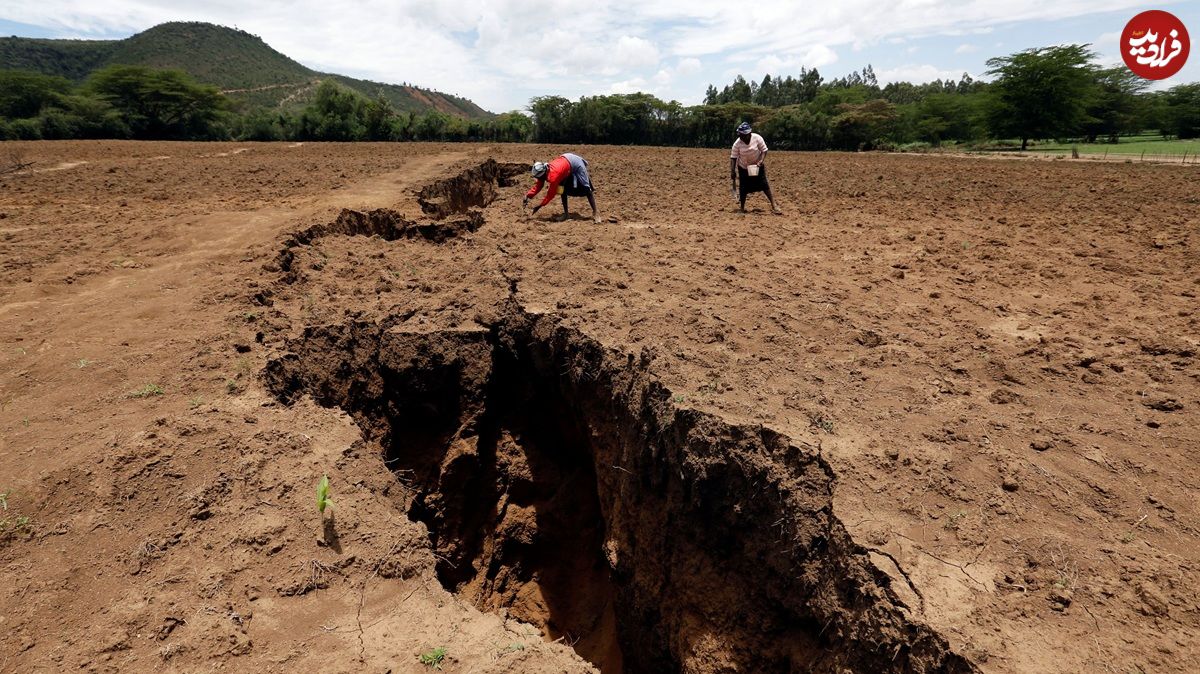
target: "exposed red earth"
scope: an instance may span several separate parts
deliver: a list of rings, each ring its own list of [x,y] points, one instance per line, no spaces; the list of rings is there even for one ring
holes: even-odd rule
[[[759,194],[741,215],[729,195],[725,151],[508,145],[43,142],[0,146],[0,165],[32,164],[0,176],[0,514],[0,672],[106,671],[563,672],[1070,672],[1192,672],[1200,658],[1200,362],[1198,223],[1200,169],[1191,166],[871,154],[770,153],[771,179],[785,216],[773,216]],[[575,216],[556,222],[557,202],[531,217],[521,207],[529,162],[570,149],[590,160],[603,223],[592,224],[585,200],[571,200]],[[332,508],[317,512],[316,484],[328,474]]]

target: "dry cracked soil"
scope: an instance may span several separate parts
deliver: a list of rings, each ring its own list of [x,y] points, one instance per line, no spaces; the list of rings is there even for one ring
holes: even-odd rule
[[[510,145],[6,142],[3,156],[29,166],[0,176],[0,672],[259,671],[546,673],[857,673],[1193,672],[1200,659],[1200,303],[1200,168],[1148,164],[920,155],[771,153],[771,181],[786,214],[772,216],[761,194],[736,213],[721,150]],[[557,201],[535,216],[521,208],[529,162],[570,149],[590,159],[602,221],[594,225],[583,199],[562,219]],[[332,506],[319,513],[315,485],[327,474]]]

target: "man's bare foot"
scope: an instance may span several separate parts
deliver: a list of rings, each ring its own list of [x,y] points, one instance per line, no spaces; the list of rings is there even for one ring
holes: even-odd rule
[[[596,224],[600,224],[602,221],[600,217],[598,216],[594,216],[592,221]]]
[[[783,215],[783,211],[776,206],[772,206],[772,213],[776,215]]]

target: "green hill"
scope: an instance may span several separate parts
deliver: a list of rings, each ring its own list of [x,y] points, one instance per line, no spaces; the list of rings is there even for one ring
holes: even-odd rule
[[[28,70],[63,77],[76,82],[82,81],[94,70],[112,64],[136,65],[183,70],[201,82],[216,86],[247,109],[266,108],[299,109],[310,101],[320,80],[330,80],[370,97],[382,94],[398,111],[423,112],[433,109],[468,119],[485,119],[493,116],[467,99],[422,88],[373,82],[314,71],[273,49],[256,36],[240,30],[199,22],[173,22],[159,25],[122,40],[60,40],[7,37],[0,38],[0,69]]]

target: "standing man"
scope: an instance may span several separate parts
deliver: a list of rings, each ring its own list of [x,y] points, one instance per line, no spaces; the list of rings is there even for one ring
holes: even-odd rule
[[[745,213],[745,203],[748,194],[761,191],[767,196],[773,213],[779,215],[783,212],[776,206],[766,173],[765,159],[768,149],[763,139],[759,134],[753,133],[749,123],[743,122],[736,129],[738,139],[733,143],[730,160],[730,168],[731,182],[739,198],[740,210]]]
[[[561,200],[563,208],[563,219],[568,218],[568,196],[586,196],[591,207],[594,223],[600,223],[592,186],[587,167],[589,163],[581,157],[571,153],[565,153],[549,163],[538,161],[533,164],[531,173],[537,180],[525,196],[523,207],[540,191],[545,183],[549,183],[546,196],[533,210],[535,214],[542,207],[548,204],[557,194],[561,194]]]

